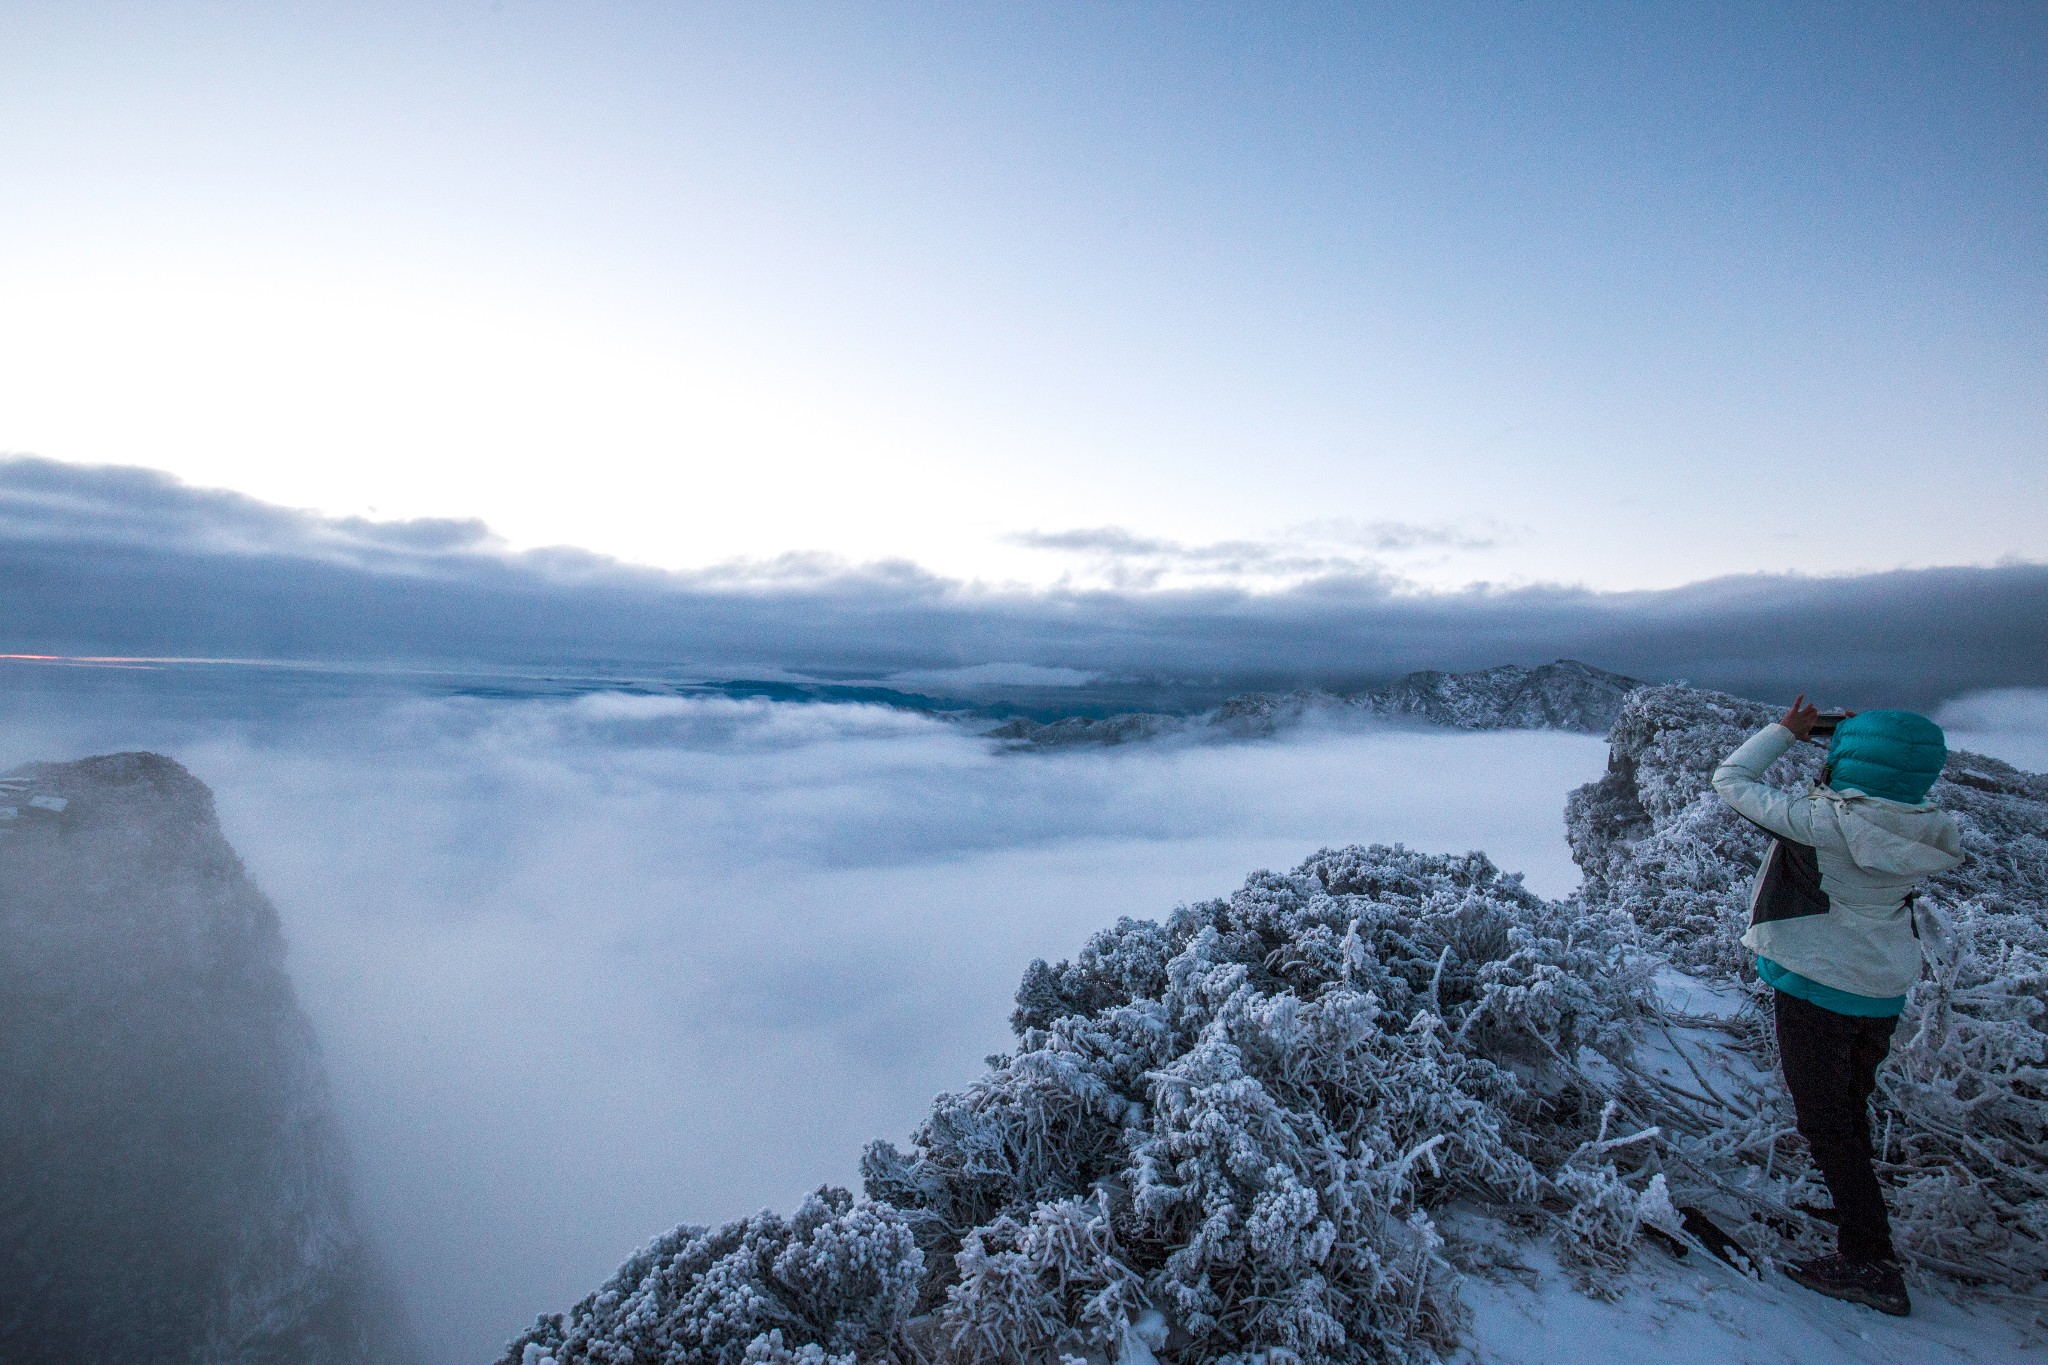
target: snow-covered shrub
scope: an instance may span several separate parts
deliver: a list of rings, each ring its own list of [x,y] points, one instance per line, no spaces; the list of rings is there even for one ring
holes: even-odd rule
[[[1973,900],[1949,908],[1950,931],[1942,962],[1914,993],[1889,1065],[1881,1073],[1877,1129],[1884,1168],[1894,1183],[1894,1214],[1906,1244],[1922,1263],[1974,1278],[2037,1286],[2048,1277],[2048,929],[2040,914],[1998,913]]]
[[[1448,858],[1377,846],[1320,852],[1290,874],[1257,873],[1234,896],[1181,909],[1163,924],[1127,919],[1092,940],[1074,963],[1032,964],[1017,995],[1017,1048],[961,1093],[939,1097],[907,1153],[877,1142],[863,1160],[868,1202],[824,1190],[786,1224],[770,1213],[716,1230],[683,1227],[639,1253],[596,1295],[513,1343],[506,1365],[877,1361],[1050,1362],[1063,1358],[1142,1365],[1158,1350],[1183,1362],[1434,1360],[1455,1342],[1463,1313],[1433,1211],[1454,1198],[1478,1201],[1559,1233],[1569,1255],[1586,1266],[1616,1264],[1633,1238],[1656,1147],[1622,1135],[1608,1087],[1585,1069],[1589,1056],[1628,1062],[1651,970],[1623,916],[1540,900],[1478,853]]]
[[[1604,1099],[1570,1060],[1586,1049],[1626,1057],[1647,978],[1626,920],[1543,902],[1478,854],[1449,858],[1378,846],[1321,852],[1289,875],[1257,874],[1235,896],[1179,910],[1165,925],[1128,920],[1094,938],[1073,964],[1032,964],[1017,998],[1018,1050],[963,1093],[940,1097],[908,1155],[876,1143],[864,1162],[870,1197],[904,1208],[946,1297],[943,1310],[957,1359],[1023,1361],[1104,1349],[1141,1303],[1160,1308],[1185,1340],[1178,1359],[1420,1359],[1454,1339],[1460,1311],[1429,1210],[1460,1194],[1543,1218],[1572,1206],[1575,1186],[1552,1178],[1600,1129]],[[1046,1250],[1049,1209],[1065,1234],[1056,1259]]]
[[[1966,861],[1925,884],[1919,907],[1930,968],[1911,994],[1880,1086],[1874,1128],[1901,1251],[1924,1266],[1969,1278],[2037,1288],[2048,1276],[2048,779],[1979,755],[1957,752],[1931,794],[1961,825]],[[1776,712],[1739,699],[1681,688],[1650,688],[1631,696],[1614,728],[1608,775],[1572,794],[1567,833],[1586,880],[1581,895],[1589,907],[1628,913],[1650,943],[1686,967],[1748,985],[1760,1000],[1750,956],[1740,948],[1748,889],[1766,838],[1717,799],[1709,784],[1712,768]],[[1769,1085],[1728,1106],[1694,1108],[1694,1135],[1675,1138],[1671,1152],[1706,1186],[1747,1188],[1756,1211],[1777,1218],[1816,1192],[1808,1182],[1786,1181],[1783,1137],[1791,1128],[1790,1102],[1781,1086]],[[1768,775],[1781,786],[1802,787],[1818,774],[1821,746],[1801,744]],[[1765,1021],[1755,1017],[1742,1035],[1764,1065],[1775,1063]],[[1742,1166],[1770,1168],[1776,1181],[1753,1182]]]
[[[855,1200],[846,1190],[824,1187],[810,1197],[788,1221],[768,1211],[717,1229],[681,1226],[636,1253],[604,1286],[565,1315],[547,1315],[506,1350],[507,1365],[639,1365],[687,1361],[710,1365],[846,1365],[888,1353],[915,1303],[924,1274],[924,1261],[900,1213],[885,1205]]]
[[[1552,1181],[1564,1204],[1555,1238],[1565,1264],[1576,1270],[1579,1287],[1594,1297],[1609,1298],[1619,1291],[1615,1273],[1625,1269],[1642,1228],[1649,1227],[1672,1233],[1682,1228],[1663,1172],[1649,1169],[1657,1163],[1662,1132],[1655,1126],[1627,1132],[1610,1131],[1623,1106],[1613,1099],[1602,1110],[1600,1128],[1557,1172]]]
[[[955,1260],[959,1280],[947,1287],[941,1336],[950,1358],[966,1361],[1036,1360],[1056,1346],[1108,1348],[1120,1341],[1128,1324],[1147,1308],[1139,1279],[1116,1240],[1106,1198],[1061,1200],[1037,1205],[1022,1223],[1007,1213],[966,1233]]]

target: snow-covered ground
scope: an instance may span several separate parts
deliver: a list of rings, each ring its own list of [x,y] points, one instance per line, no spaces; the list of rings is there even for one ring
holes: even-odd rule
[[[1613,1298],[1595,1298],[1580,1292],[1546,1240],[1517,1237],[1479,1217],[1446,1219],[1468,1243],[1487,1247],[1494,1264],[1467,1276],[1460,1294],[1473,1313],[1465,1360],[1472,1365],[1827,1365],[2000,1365],[2048,1361],[2048,1305],[1996,1290],[1967,1291],[1940,1276],[1908,1275],[1915,1310],[1906,1320],[1825,1298],[1791,1282],[1773,1264],[1750,1276],[1692,1244],[1682,1259],[1663,1249],[1645,1252],[1613,1286]],[[1777,1080],[1711,1027],[1656,1029],[1639,1054],[1646,1068],[1678,1083],[1775,1084]],[[1675,1015],[1732,1021],[1743,1006],[1740,992],[1669,967],[1657,973],[1658,1001]]]
[[[1915,1311],[1903,1320],[1819,1296],[1770,1271],[1758,1282],[1695,1250],[1683,1262],[1649,1252],[1618,1285],[1619,1297],[1606,1302],[1578,1293],[1546,1244],[1531,1241],[1512,1248],[1526,1269],[1526,1279],[1507,1274],[1467,1277],[1462,1296],[1474,1313],[1466,1360],[1475,1365],[1948,1365],[2013,1365],[2048,1361],[2048,1328],[2041,1305],[1980,1294],[1965,1295],[1927,1276],[1908,1276]]]

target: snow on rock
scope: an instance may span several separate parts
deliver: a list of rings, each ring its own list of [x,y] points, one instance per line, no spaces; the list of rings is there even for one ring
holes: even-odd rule
[[[409,1359],[389,1297],[350,1221],[345,1161],[311,1029],[286,978],[278,919],[221,834],[208,790],[172,760],[151,754],[118,754],[66,764],[38,764],[0,782],[23,807],[0,848],[0,1353],[10,1365],[232,1361],[242,1365],[377,1365]]]

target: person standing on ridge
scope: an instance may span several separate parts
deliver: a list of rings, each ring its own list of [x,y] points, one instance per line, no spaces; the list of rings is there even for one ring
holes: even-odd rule
[[[1800,695],[1780,721],[1750,737],[1714,771],[1711,784],[1731,807],[1775,837],[1756,876],[1744,946],[1757,953],[1757,974],[1774,989],[1775,1028],[1785,1078],[1794,1102],[1797,1126],[1833,1198],[1838,1226],[1838,1252],[1787,1267],[1787,1276],[1810,1289],[1903,1317],[1911,1309],[1873,1162],[1868,1102],[1922,957],[1911,904],[1918,881],[1962,862],[1959,831],[1952,817],[1925,800],[1946,762],[1945,734],[1934,722],[1909,711],[1879,710],[1850,715],[1836,725],[1820,779],[1801,795],[1767,786],[1761,776],[1796,742],[1812,737],[1822,715]]]

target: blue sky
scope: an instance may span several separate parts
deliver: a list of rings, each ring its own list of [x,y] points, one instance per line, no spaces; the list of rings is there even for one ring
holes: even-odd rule
[[[2048,557],[2041,459],[2048,435],[2048,13],[2033,5],[347,5],[9,6],[0,23],[0,298],[0,450],[146,467],[329,515],[481,517],[516,546],[570,544],[669,568],[809,552],[994,582],[1278,587],[1333,573],[1447,589],[1479,581],[1651,589],[1745,571],[1845,572]]]

